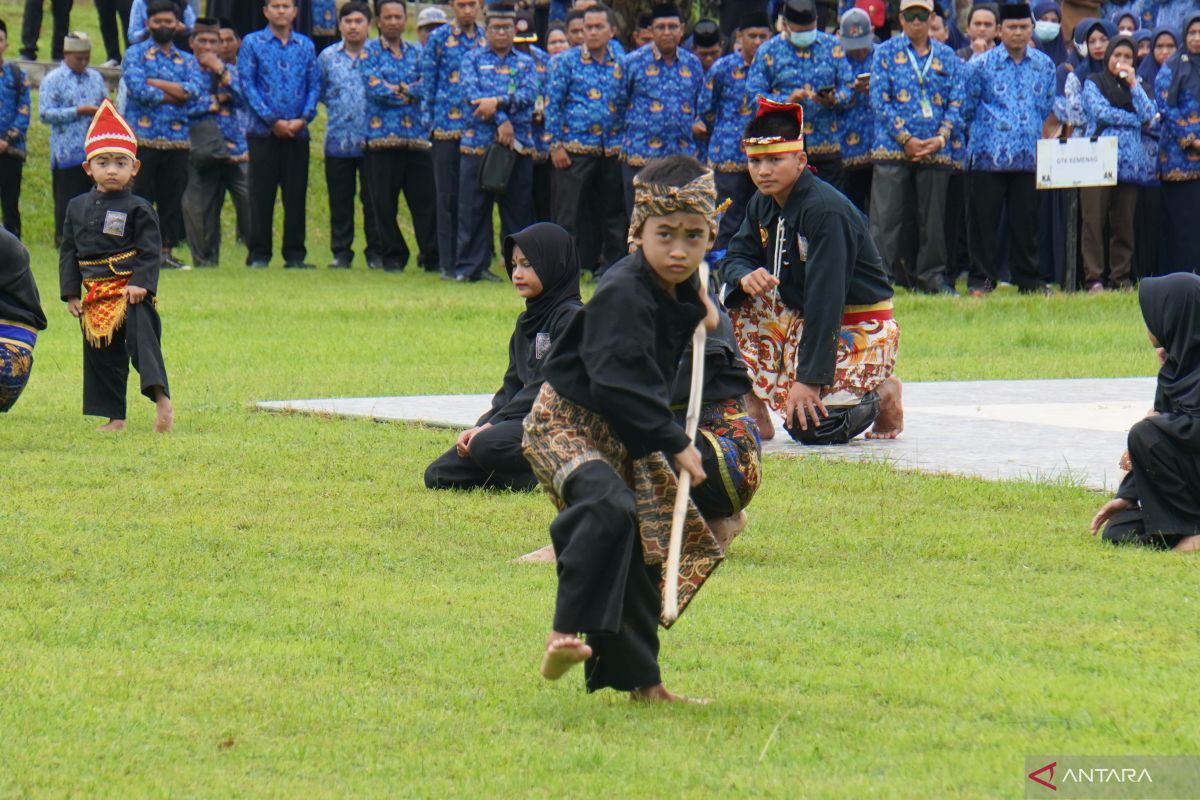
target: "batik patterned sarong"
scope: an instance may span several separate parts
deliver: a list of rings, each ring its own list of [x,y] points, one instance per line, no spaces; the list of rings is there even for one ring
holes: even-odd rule
[[[27,326],[18,323],[0,320],[0,414],[9,411],[16,402],[27,384],[33,363],[33,349],[37,336],[36,332]]]
[[[752,298],[729,312],[739,347],[753,375],[753,393],[777,412],[783,413],[788,392],[793,384],[799,343],[803,332],[803,317],[780,301],[776,292],[769,292]],[[894,373],[899,341],[899,326],[891,316],[891,301],[865,307],[847,306],[838,338],[834,383],[822,389],[822,400],[828,406],[853,406]]]
[[[601,416],[557,394],[546,382],[524,424],[523,450],[533,472],[560,511],[567,507],[562,495],[562,486],[573,472],[584,464],[594,461],[605,461],[634,492],[645,564],[666,564],[677,487],[677,478],[662,453],[653,453],[641,459],[632,459],[616,434]],[[681,615],[707,578],[724,557],[723,550],[690,499],[683,533],[678,592]]]
[[[756,492],[761,480],[761,438],[757,427],[747,412],[744,399],[740,397],[702,406],[698,432],[710,443],[716,456],[716,475],[706,466],[707,477],[704,487],[710,482],[718,482],[734,515],[745,508]]]

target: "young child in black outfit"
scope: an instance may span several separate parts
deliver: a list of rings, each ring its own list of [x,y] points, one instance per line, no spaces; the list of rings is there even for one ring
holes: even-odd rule
[[[72,315],[80,319],[84,336],[83,359],[84,414],[109,418],[99,430],[114,431],[125,429],[127,384],[130,360],[140,376],[142,393],[156,403],[156,432],[168,432],[173,426],[173,412],[161,348],[161,324],[155,305],[162,254],[158,218],[149,203],[129,190],[138,169],[136,135],[110,102],[105,100],[93,119],[85,141],[87,160],[83,167],[97,184],[91,192],[72,199],[66,209],[60,251],[60,291]]]
[[[657,661],[659,620],[662,614],[662,565],[666,558],[677,478],[667,459],[701,485],[705,477],[700,454],[675,419],[670,406],[671,390],[682,354],[699,322],[716,325],[716,310],[700,291],[696,273],[715,235],[713,175],[691,157],[675,156],[648,164],[634,181],[636,203],[629,235],[638,248],[633,257],[610,269],[591,301],[578,312],[542,368],[546,381],[525,423],[524,451],[530,466],[561,512],[549,529],[557,558],[558,586],[553,628],[546,645],[540,673],[554,681],[576,664],[584,663],[588,691],[607,687],[630,692],[635,699],[677,700],[663,685]],[[684,607],[723,557],[722,550],[693,504],[689,504],[680,571],[679,604]]]

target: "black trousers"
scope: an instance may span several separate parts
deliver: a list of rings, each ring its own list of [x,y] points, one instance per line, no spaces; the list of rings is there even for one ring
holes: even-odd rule
[[[83,414],[118,419],[126,419],[126,393],[130,361],[139,374],[141,393],[149,399],[155,400],[154,387],[160,387],[169,397],[169,387],[161,347],[161,322],[152,298],[148,296],[142,303],[127,305],[127,315],[124,324],[116,330],[110,343],[102,347],[95,347],[83,340]]]
[[[533,161],[533,188],[534,222],[553,222],[554,207],[552,174],[554,169],[548,158]]]
[[[621,165],[616,157],[572,154],[570,167],[554,170],[555,198],[554,221],[576,238],[579,247],[580,263],[583,269],[600,271],[624,257],[627,252],[626,243],[628,220],[622,196],[622,184]]]
[[[164,250],[172,248],[184,239],[182,199],[187,184],[188,174],[189,152],[185,149],[155,149],[142,147],[138,152],[141,166],[134,185],[134,192],[155,206],[159,219]]]
[[[968,216],[967,177],[961,173],[952,173],[948,182],[946,203],[945,236],[947,259],[947,281],[954,284],[961,274],[970,270],[970,254],[968,246]]]
[[[844,190],[843,178],[844,172],[842,159],[840,153],[835,155],[810,156],[809,163],[816,171],[817,176],[840,191]]]
[[[363,223],[366,246],[364,252],[368,262],[381,258],[382,250],[373,199],[365,166],[365,157],[339,157],[326,155],[324,160],[331,228],[330,247],[334,259],[347,265],[353,261],[354,253],[352,248],[355,230],[354,218],[355,198],[356,194],[361,198]]]
[[[945,210],[950,173],[946,170],[908,162],[891,162],[875,164],[870,209],[870,226],[872,237],[892,278],[906,274],[913,288],[926,292],[937,292],[946,281]]]
[[[634,205],[634,193],[632,183],[634,178],[643,167],[621,162],[621,174],[626,218],[631,218]]]
[[[843,192],[863,214],[868,214],[871,200],[874,169],[871,164],[843,169]]]
[[[1160,275],[1160,239],[1162,224],[1161,188],[1157,186],[1152,187],[1140,187],[1138,197],[1134,226],[1134,239],[1136,246],[1133,259],[1133,269],[1137,279]]]
[[[36,58],[44,11],[45,0],[25,0],[22,27],[22,39],[21,54],[32,60]],[[70,28],[70,15],[74,0],[51,0],[51,9],[53,20],[52,38],[50,50],[52,61],[62,61],[63,42]]]
[[[248,241],[250,226],[247,181],[247,164],[243,162],[231,162],[200,169],[189,162],[187,186],[183,199],[183,219],[188,242],[195,266],[216,266],[220,259],[221,233],[221,214],[227,190],[234,204],[238,238],[243,242]]]
[[[101,34],[109,60],[120,61],[122,57],[121,41],[122,35],[128,47],[128,30],[131,12],[132,0],[93,0],[97,11]],[[118,30],[118,17],[120,21],[120,36]]]
[[[1200,235],[1197,236],[1196,209],[1200,207],[1200,180],[1163,182],[1161,189],[1163,216],[1163,235],[1161,240],[1164,253],[1162,257],[1162,268],[1164,273],[1177,272],[1200,272]]]
[[[19,239],[21,235],[20,196],[21,192],[24,160],[15,155],[0,155],[0,208],[2,215],[4,228]]]
[[[433,165],[430,153],[425,151],[402,149],[369,150],[364,158],[365,176],[375,219],[373,227],[378,231],[378,249],[385,269],[402,270],[410,258],[410,250],[398,224],[399,196],[403,192],[412,222],[418,250],[418,262],[424,269],[438,269],[439,259]],[[368,228],[368,250],[373,249]]]
[[[277,193],[281,193],[284,212],[282,254],[285,264],[302,263],[306,256],[306,207],[310,146],[310,139],[282,139],[271,137],[248,137],[249,157],[250,236],[247,241],[249,251],[246,263],[265,263],[270,261],[273,248],[273,217]]]
[[[473,280],[478,278],[488,267],[493,248],[494,234],[492,210],[494,200],[499,204],[502,238],[528,227],[533,222],[532,193],[532,162],[530,156],[518,156],[506,192],[497,194],[482,190],[477,181],[484,156],[462,154],[460,169],[457,251],[455,275]]]
[[[54,195],[54,225],[56,246],[61,240],[61,236],[66,207],[70,200],[79,195],[90,191],[94,183],[81,166],[69,168],[52,169],[52,187]]]
[[[714,174],[718,206],[728,199],[731,203],[720,219],[716,241],[713,250],[722,251],[727,249],[729,242],[739,229],[744,219],[747,205],[756,190],[748,172],[718,172]]]
[[[538,483],[522,453],[523,420],[514,420],[499,423],[475,435],[470,442],[470,452],[467,458],[460,457],[453,446],[428,466],[424,478],[426,487],[430,489],[458,489],[493,488],[520,491],[532,491]]]
[[[1168,548],[1173,547],[1183,538],[1200,533],[1200,456],[1185,449],[1178,440],[1167,435],[1151,421],[1145,419],[1131,427],[1128,437],[1128,447],[1139,507],[1115,516],[1104,531],[1103,538],[1114,543],[1136,543]]]
[[[558,586],[553,627],[558,632],[585,633],[594,654],[584,665],[588,692],[609,687],[623,692],[652,686],[662,682],[657,661],[659,646],[657,627],[661,608],[660,581],[661,567],[644,565],[634,493],[608,464],[596,460],[580,466],[564,482],[561,494],[567,506],[549,527],[557,559]]]
[[[971,173],[969,179],[970,209],[970,232],[969,239],[972,261],[970,284],[971,288],[989,288],[999,282],[999,250],[996,227],[1002,212],[1007,211],[1007,237],[1012,278],[1022,292],[1037,291],[1042,285],[1039,267],[1037,239],[1038,201],[1033,173],[976,171]]]
[[[441,273],[448,275],[454,274],[457,263],[457,252],[460,170],[461,157],[458,140],[433,140],[431,150],[436,191],[437,254]]]

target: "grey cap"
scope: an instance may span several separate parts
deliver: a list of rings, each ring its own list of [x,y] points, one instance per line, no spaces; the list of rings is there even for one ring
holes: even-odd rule
[[[440,7],[427,7],[420,12],[417,19],[417,28],[431,27],[446,24],[450,21],[445,13]]]
[[[842,45],[846,50],[860,50],[867,49],[871,46],[873,39],[873,33],[869,15],[865,10],[856,7],[848,10],[841,17],[839,32],[839,38]]]

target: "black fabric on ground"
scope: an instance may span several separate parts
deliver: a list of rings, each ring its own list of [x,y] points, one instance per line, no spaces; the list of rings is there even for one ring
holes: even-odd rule
[[[169,389],[161,347],[161,322],[151,298],[147,297],[144,302],[127,305],[127,315],[124,325],[115,331],[112,340],[107,346],[95,347],[83,340],[83,414],[118,419],[126,419],[126,390],[130,362],[139,374],[141,393],[151,400],[155,400],[154,387],[159,386],[169,397]]]
[[[877,393],[873,391],[863,396],[861,403],[855,406],[827,407],[828,415],[821,418],[815,426],[809,421],[807,430],[802,430],[794,420],[785,423],[785,429],[794,440],[806,445],[833,445],[846,444],[873,424],[879,413],[879,399]]]
[[[1117,496],[1138,503],[1140,507],[1115,516],[1104,532],[1104,538],[1115,543],[1136,543],[1173,548],[1181,539],[1200,533],[1200,453],[1188,450],[1184,444],[1146,419],[1138,423],[1129,431],[1128,444],[1130,459],[1133,469],[1122,484]]]
[[[432,489],[456,489],[493,488],[517,491],[532,491],[538,484],[522,453],[522,421],[518,419],[499,423],[475,435],[471,440],[469,457],[464,458],[458,455],[456,447],[452,447],[427,467],[424,478],[426,487]]]

